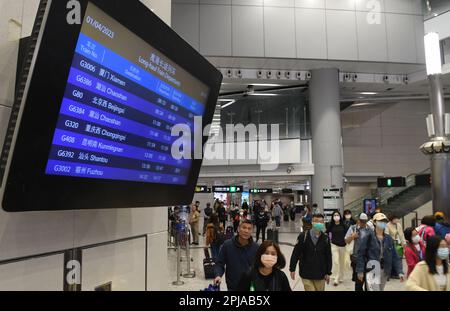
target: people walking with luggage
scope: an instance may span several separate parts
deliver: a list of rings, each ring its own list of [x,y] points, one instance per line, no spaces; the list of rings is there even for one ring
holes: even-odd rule
[[[288,279],[284,272],[282,270],[286,264],[286,260],[279,247],[274,241],[266,241],[261,244],[256,253],[255,260],[252,268],[242,276],[238,286],[238,291],[291,291]]]
[[[196,205],[197,204],[192,204],[191,207],[191,212],[189,220],[189,222],[191,229],[192,242],[191,244],[195,245],[199,245],[199,229],[200,213]]]
[[[281,201],[275,203],[273,209],[272,214],[275,222],[276,228],[280,228],[281,226],[281,219],[283,215],[283,211],[281,207]]]
[[[259,241],[260,233],[262,234],[262,242],[264,242],[266,238],[266,229],[270,220],[270,217],[268,212],[264,210],[261,209],[257,215],[256,216],[255,222],[256,226],[256,242],[258,242]]]
[[[406,290],[413,291],[450,291],[449,257],[449,249],[446,241],[442,237],[437,235],[438,236],[433,236],[428,239],[425,252],[425,260],[418,263],[410,275],[406,283]]]
[[[218,212],[219,220],[222,224],[224,228],[226,227],[227,217],[227,212],[223,202],[220,202]]]
[[[250,269],[254,262],[256,253],[258,249],[258,244],[254,242],[252,238],[253,224],[248,220],[243,220],[240,225],[238,230],[238,234],[232,239],[225,241],[220,249],[218,258],[215,265],[215,271],[216,275],[215,284],[221,284],[223,275],[225,274],[227,287],[229,291],[233,291],[237,290],[242,275]]]
[[[327,225],[327,229],[326,233],[328,234],[331,241],[331,247],[333,263],[332,275],[333,281],[333,285],[336,286],[343,282],[344,274],[345,270],[346,248],[345,236],[347,231],[339,211],[335,211],[332,215],[332,219]]]
[[[219,254],[220,247],[221,247],[225,240],[224,228],[219,222],[218,216],[216,214],[212,214],[209,220],[206,231],[205,243],[205,247],[211,247],[211,255],[213,260],[216,261]]]
[[[350,254],[350,259],[351,267],[353,271],[352,277],[352,281],[355,282],[355,291],[363,291],[365,279],[361,280],[358,279],[356,271],[356,266],[357,256],[361,239],[363,237],[370,233],[370,229],[367,226],[368,216],[364,213],[360,213],[358,221],[355,225],[350,226],[347,232],[345,237],[345,241],[347,245],[346,249],[350,248],[352,250],[348,253]]]
[[[419,234],[423,243],[426,245],[429,237],[436,235],[435,227],[436,223],[435,219],[433,215],[427,215],[422,218],[421,223],[416,229]]]
[[[206,208],[204,210],[204,216],[203,231],[203,235],[205,235],[207,226],[209,224],[209,220],[211,216],[213,213],[213,208],[212,210],[211,205],[209,202],[206,204]]]
[[[293,251],[290,261],[290,266],[289,268],[292,280],[295,280],[295,274],[297,263],[299,267],[299,274],[302,279],[304,285],[305,291],[325,291],[325,282],[329,284],[332,267],[332,263],[331,244],[325,232],[324,215],[320,214],[315,214],[312,218],[312,229],[303,232],[299,235],[297,243]]]
[[[406,243],[404,235],[402,226],[400,222],[400,218],[397,215],[393,214],[389,216],[389,221],[387,225],[387,233],[391,236],[394,241],[395,248],[400,258],[403,258],[404,248],[406,245]],[[398,279],[398,273],[395,268],[395,266],[394,265],[391,274],[391,278],[396,279]]]
[[[407,274],[407,278],[409,276],[419,262],[425,259],[425,246],[420,237],[416,229],[412,228],[406,228],[404,232],[405,239],[407,243],[404,249],[404,252],[408,269]]]
[[[385,286],[389,277],[390,277],[393,265],[399,273],[400,282],[403,282],[404,278],[401,259],[399,258],[394,246],[394,242],[391,236],[385,233],[388,220],[386,216],[381,213],[377,213],[373,218],[375,229],[365,236],[361,238],[360,244],[357,256],[357,262],[356,271],[358,274],[358,278],[361,283],[364,279],[364,273],[366,273],[366,290],[371,291],[384,291]]]

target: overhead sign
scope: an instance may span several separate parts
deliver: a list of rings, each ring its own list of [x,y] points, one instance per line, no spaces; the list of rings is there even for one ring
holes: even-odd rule
[[[195,193],[211,193],[211,188],[209,188],[206,186],[196,186],[195,191]]]
[[[379,188],[401,187],[405,187],[406,185],[406,178],[404,177],[390,177],[386,178],[378,178],[377,180],[377,184]]]
[[[252,190],[251,188],[249,192],[253,194],[260,194],[273,193],[273,189],[269,188],[253,188]]]
[[[213,186],[212,190],[213,190],[214,193],[242,193],[243,191],[243,186]]]
[[[415,182],[416,186],[430,186],[431,184],[431,174],[425,174],[421,175],[416,175],[415,178]]]

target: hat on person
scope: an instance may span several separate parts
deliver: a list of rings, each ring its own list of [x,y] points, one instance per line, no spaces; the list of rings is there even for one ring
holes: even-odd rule
[[[359,216],[359,220],[366,220],[367,222],[368,218],[367,214],[363,213],[362,212]]]
[[[435,218],[444,218],[444,213],[442,212],[437,212],[434,214]]]
[[[381,221],[385,220],[388,221],[388,219],[385,214],[381,213],[378,213],[374,215],[373,220],[376,221]]]

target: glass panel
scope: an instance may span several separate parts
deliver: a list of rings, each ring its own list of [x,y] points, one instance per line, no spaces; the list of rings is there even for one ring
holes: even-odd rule
[[[224,104],[221,110],[221,126],[226,136],[226,124],[241,124],[245,126],[254,124],[257,128],[261,125],[267,124],[268,129],[268,135],[270,138],[270,126],[278,123],[280,139],[293,139],[297,138],[306,139],[311,139],[310,119],[309,116],[308,96],[304,89],[291,89],[266,92],[260,92],[256,91],[255,95],[227,97],[236,101],[230,105]],[[250,137],[247,133],[246,140],[256,140],[256,136]]]

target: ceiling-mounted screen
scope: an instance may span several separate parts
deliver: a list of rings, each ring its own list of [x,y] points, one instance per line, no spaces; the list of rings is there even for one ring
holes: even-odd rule
[[[81,2],[81,23],[73,26],[66,21],[67,9],[62,1],[49,1],[36,46],[34,64],[27,81],[27,87],[18,119],[20,125],[14,129],[16,137],[9,154],[5,177],[3,208],[10,211],[140,207],[166,205],[187,204],[192,198],[201,162],[190,157],[179,159],[172,155],[172,145],[179,138],[171,133],[174,125],[186,125],[194,134],[194,117],[203,117],[202,125],[210,124],[222,78],[220,73],[139,1],[91,0]]]

